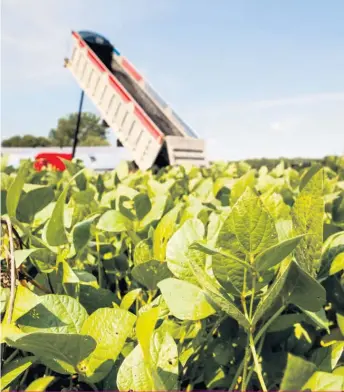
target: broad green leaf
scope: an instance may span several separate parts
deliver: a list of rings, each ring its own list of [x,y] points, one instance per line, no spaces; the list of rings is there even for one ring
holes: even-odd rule
[[[318,312],[313,312],[300,308],[308,318],[310,320],[318,327],[327,331],[327,333],[330,333],[330,323],[327,318],[325,311],[322,307]]]
[[[136,332],[137,338],[142,350],[144,358],[147,362],[150,362],[150,350],[151,340],[157,320],[158,320],[160,309],[159,307],[153,307],[140,315],[137,320],[136,327]]]
[[[32,221],[37,213],[42,210],[47,206],[53,201],[55,196],[53,188],[50,186],[43,186],[36,189],[30,191],[23,195],[19,202],[17,210],[17,216],[19,220],[28,223]]]
[[[166,258],[168,267],[175,277],[192,282],[196,282],[188,264],[187,253],[190,245],[195,242],[203,239],[205,232],[203,223],[197,219],[191,219],[187,221],[176,231],[168,242],[166,250]]]
[[[153,258],[153,254],[152,252],[151,241],[146,239],[145,240],[141,240],[135,247],[134,254],[134,261],[135,265],[137,265],[151,261]]]
[[[316,366],[312,363],[303,359],[303,358],[288,354],[287,366],[284,372],[284,375],[280,387],[280,391],[293,391],[302,390],[302,387],[316,370]]]
[[[255,267],[259,272],[263,272],[268,269],[273,267],[281,262],[293,251],[303,237],[305,236],[302,235],[286,240],[275,245],[265,250],[256,257],[255,262]]]
[[[344,252],[342,252],[335,257],[332,263],[330,268],[329,275],[333,275],[343,270],[344,270]]]
[[[318,348],[312,352],[311,358],[312,362],[316,365],[318,370],[326,372],[331,372],[336,367],[342,356],[344,352],[344,341],[336,342],[327,347],[322,347]]]
[[[147,391],[178,390],[178,351],[177,346],[172,337],[167,333],[158,330],[154,332],[150,346],[151,368],[147,366],[144,360],[143,352],[141,346],[137,345],[123,361],[118,372],[117,379],[117,385],[118,389],[124,391],[128,390]],[[153,375],[151,370],[153,368]]]
[[[13,308],[12,321],[13,322],[17,321],[21,317],[32,309],[41,302],[42,298],[33,293],[32,291],[22,285],[18,285],[16,291],[15,299]],[[3,319],[8,320],[8,309]]]
[[[296,259],[302,268],[314,277],[319,269],[321,256],[323,237],[324,204],[323,193],[323,170],[318,170],[307,182],[296,199],[291,212],[293,221],[294,229],[296,235],[307,234],[307,236],[301,240],[295,251],[295,255]]]
[[[9,300],[10,296],[10,288],[5,288],[1,286],[0,287],[0,311],[1,315],[4,311],[5,312],[7,304]]]
[[[14,256],[16,264],[16,268],[19,268],[22,263],[30,256],[35,252],[43,250],[41,249],[43,248],[40,248],[36,249],[23,249],[15,250],[14,252]]]
[[[217,281],[211,278],[200,266],[204,264],[204,254],[196,250],[189,249],[187,260],[191,271],[197,282],[204,291],[209,302],[213,307],[218,308],[232,317],[245,329],[249,329],[249,323],[243,314],[236,306],[233,301],[233,297],[231,297],[218,285]]]
[[[228,217],[220,229],[216,243],[216,247],[232,255],[241,260],[253,263],[254,257],[266,249],[273,246],[277,243],[277,233],[272,219],[266,210],[259,198],[249,187],[242,195],[232,209]],[[239,296],[243,289],[244,273],[245,267],[235,259],[224,256],[220,254],[215,254],[212,258],[212,268],[215,276],[224,288],[228,291]],[[248,289],[252,281],[251,275],[248,270],[246,281]]]
[[[294,313],[292,314],[284,314],[280,316],[269,326],[268,331],[270,333],[279,332],[287,329],[293,327],[295,324],[303,322],[305,318],[306,317],[302,314],[298,313]]]
[[[148,214],[152,207],[151,202],[147,194],[140,194],[136,196],[135,196],[133,200],[137,218],[141,220]]]
[[[162,295],[168,306],[172,314],[176,317],[182,320],[201,320],[215,313],[214,308],[209,303],[203,291],[198,287],[188,282],[172,278],[168,278],[160,282],[158,286],[162,293]]]
[[[39,360],[51,367],[55,371],[62,374],[69,373],[76,373],[78,364],[92,352],[96,347],[96,342],[91,336],[84,336],[77,334],[67,334],[45,333],[36,332],[34,333],[18,335],[11,337],[7,337],[5,340],[8,345],[33,354],[41,359]]]
[[[29,172],[29,167],[31,164],[30,162],[26,162],[22,165],[21,165],[16,176],[14,180],[7,191],[6,200],[6,205],[7,213],[11,218],[16,216],[16,212],[24,184],[28,176]]]
[[[308,274],[299,267],[297,263],[291,261],[283,268],[265,295],[259,303],[255,312],[252,322],[254,326],[269,310],[273,306],[277,303],[278,306],[284,306],[290,303],[309,311],[316,312],[320,310],[326,301],[326,293],[324,288]],[[308,295],[311,291],[312,296]]]
[[[65,203],[69,187],[73,181],[83,170],[80,170],[77,174],[73,176],[69,183],[65,186],[56,203],[53,211],[48,223],[46,231],[46,237],[47,241],[50,246],[60,246],[68,243],[68,239],[65,230],[65,224],[64,215]]]
[[[336,316],[338,325],[343,336],[344,336],[344,315],[343,315],[339,313],[337,313]]]
[[[29,386],[27,387],[25,391],[28,392],[44,392],[49,385],[56,379],[54,376],[43,376],[45,377],[41,377],[31,382]]]
[[[300,181],[300,191],[302,191],[307,185],[312,178],[314,176],[322,169],[322,165],[320,164],[314,164],[309,170],[304,173]]]
[[[118,233],[127,231],[132,229],[132,223],[130,219],[129,219],[118,211],[114,210],[109,210],[102,215],[99,220],[97,225],[97,229],[110,232],[116,232]]]
[[[38,360],[35,356],[26,356],[26,357],[14,360],[2,367],[0,383],[1,385],[1,390],[4,390],[8,386],[18,377],[33,364]]]
[[[129,310],[132,305],[136,300],[139,295],[141,294],[142,290],[142,289],[138,288],[140,289],[135,289],[128,292],[123,298],[121,302],[120,307],[122,309]]]
[[[167,263],[155,260],[152,260],[147,262],[137,265],[132,269],[131,273],[134,279],[145,287],[150,290],[154,290],[157,288],[157,284],[164,279],[168,278],[173,276],[171,272],[168,268]]]
[[[79,366],[83,371],[85,378],[92,382],[99,382],[108,374],[121,351],[127,339],[131,332],[136,320],[136,316],[125,310],[119,309],[101,308],[92,313],[84,323],[81,330],[81,334],[91,336],[97,342],[97,346],[90,356],[83,361]]]
[[[73,241],[74,247],[77,252],[85,248],[88,244],[91,238],[91,224],[93,223],[94,219],[98,217],[98,214],[97,214],[88,219],[78,223],[74,226],[72,234],[73,234]]]
[[[40,302],[27,313],[17,319],[17,323],[23,332],[34,332],[69,333],[80,333],[82,325],[88,316],[86,311],[82,305],[78,301],[71,297],[66,295],[48,294],[40,297]]]
[[[76,203],[79,204],[90,204],[94,201],[95,197],[95,193],[94,189],[90,188],[85,190],[84,190],[73,194],[73,198]]]
[[[231,205],[234,205],[237,201],[247,189],[248,188],[253,189],[256,183],[255,172],[255,170],[250,170],[236,181],[231,190]]]
[[[318,371],[316,371],[302,387],[302,390],[309,390],[313,392],[326,391],[326,392],[331,391],[337,392],[341,390],[343,385],[344,377],[339,375],[336,375],[329,373]]]
[[[167,203],[168,197],[166,196],[158,196],[153,200],[152,201],[152,207],[150,210],[144,217],[140,222],[139,227],[140,229],[144,229],[147,226],[151,224],[155,221],[159,221],[162,217]]]
[[[112,307],[112,304],[118,301],[117,295],[108,289],[98,288],[82,284],[81,283],[80,288],[79,299],[80,303],[87,311],[90,314],[100,308],[107,308]]]
[[[153,237],[153,257],[157,260],[165,261],[166,256],[166,250],[167,244],[176,229],[176,222],[181,209],[181,205],[177,205],[165,215],[163,217],[158,224],[154,232]]]

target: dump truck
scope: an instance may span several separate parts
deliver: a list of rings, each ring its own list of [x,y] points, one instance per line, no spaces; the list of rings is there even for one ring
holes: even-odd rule
[[[114,131],[118,144],[129,151],[135,164],[142,170],[147,170],[154,166],[160,167],[189,164],[200,167],[208,166],[205,148],[205,143],[175,112],[155,91],[146,80],[109,40],[97,33],[90,31],[72,31],[72,49],[70,57],[65,59],[65,66],[71,73],[85,95],[92,101],[106,125]]]

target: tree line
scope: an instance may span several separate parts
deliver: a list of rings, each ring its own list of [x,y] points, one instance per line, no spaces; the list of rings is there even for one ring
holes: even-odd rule
[[[56,128],[50,130],[47,136],[36,136],[28,134],[22,136],[18,135],[9,138],[2,141],[2,147],[46,147],[50,146],[55,147],[68,147],[73,145],[74,136],[76,128],[78,113],[72,113],[59,119],[58,120]],[[106,146],[111,145],[107,139],[108,127],[99,117],[92,113],[88,112],[84,112],[81,116],[81,120],[79,129],[78,142],[78,146]]]

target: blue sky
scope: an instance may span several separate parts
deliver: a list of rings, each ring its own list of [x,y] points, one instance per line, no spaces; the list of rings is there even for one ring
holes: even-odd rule
[[[63,59],[70,55],[71,43],[70,30],[93,30],[107,37],[140,71],[157,91],[198,134],[206,140],[209,159],[240,159],[264,156],[268,157],[293,156],[319,157],[330,154],[344,154],[344,0],[275,0],[92,0],[2,0],[1,61],[2,114],[1,119],[2,139],[18,134],[46,135],[56,124],[59,117],[77,110],[80,91],[69,72],[63,68]],[[91,102],[86,100],[84,109],[97,113]]]

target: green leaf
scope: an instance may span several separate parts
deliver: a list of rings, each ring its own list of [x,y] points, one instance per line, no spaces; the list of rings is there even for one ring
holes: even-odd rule
[[[304,384],[315,371],[317,367],[312,363],[305,360],[300,357],[295,356],[291,354],[288,354],[287,366],[284,372],[284,375],[280,387],[280,391],[295,391],[305,389],[301,387],[304,385]]]
[[[0,383],[1,385],[1,390],[4,390],[8,386],[18,377],[33,364],[38,360],[35,356],[26,356],[26,357],[14,360],[2,367]]]
[[[157,320],[158,320],[160,309],[159,307],[153,307],[140,315],[137,320],[136,327],[136,332],[137,338],[142,350],[144,358],[147,362],[150,362],[150,348],[151,340]]]
[[[152,202],[152,207],[149,212],[148,212],[140,222],[139,228],[142,229],[151,224],[155,221],[159,221],[162,217],[167,203],[168,197],[166,196],[157,196]]]
[[[331,372],[336,367],[342,356],[344,348],[344,341],[334,343],[327,347],[322,347],[318,348],[312,352],[311,358],[312,362],[316,365],[318,370],[326,372]]]
[[[313,392],[324,391],[332,391],[337,392],[343,389],[342,388],[344,377],[339,375],[336,375],[329,373],[318,371],[312,375],[309,379],[302,387],[303,390],[309,390]]]
[[[82,306],[84,306],[88,313],[90,314],[100,308],[107,308],[112,306],[112,304],[118,301],[116,294],[107,289],[100,288],[96,288],[91,286],[81,284],[80,289],[79,300]]]
[[[138,288],[140,289],[135,289],[128,292],[123,298],[121,302],[120,307],[122,309],[129,310],[132,305],[136,300],[139,295],[141,294],[142,290],[142,289]]]
[[[74,247],[77,252],[80,251],[85,248],[88,244],[91,238],[91,224],[93,223],[94,219],[98,217],[99,215],[97,214],[86,220],[82,221],[78,223],[74,226],[72,234],[73,236],[73,243]]]
[[[245,329],[249,329],[249,324],[247,320],[240,310],[236,306],[232,301],[232,298],[218,285],[217,281],[211,278],[200,266],[204,264],[204,254],[196,250],[190,249],[188,253],[188,258],[187,258],[190,269],[195,278],[197,282],[202,288],[208,300],[213,307],[218,308],[226,313],[230,316],[237,320],[238,323]]]
[[[21,165],[16,176],[14,180],[10,186],[7,192],[6,201],[6,205],[7,213],[11,218],[16,216],[16,212],[25,181],[27,178],[29,173],[29,169],[31,164],[30,162],[26,162]]]
[[[21,285],[18,285],[16,291],[15,299],[13,309],[12,322],[14,322],[33,308],[40,303],[42,299],[27,288]],[[8,319],[8,308],[7,310],[4,319]]]
[[[168,268],[167,263],[155,260],[152,260],[147,262],[140,264],[134,267],[131,272],[132,275],[135,280],[150,290],[156,290],[158,283],[164,279],[168,278],[173,276],[171,272]]]
[[[169,391],[178,390],[178,351],[177,346],[173,339],[167,332],[156,330],[153,335],[150,350],[151,365],[149,368],[144,360],[144,358],[141,346],[137,345],[123,361],[118,372],[117,379],[117,386],[119,390],[124,391],[128,390],[145,391],[164,390]]]
[[[22,263],[33,253],[39,251],[40,251],[44,248],[37,248],[35,249],[22,249],[16,250],[14,251],[14,255],[16,266],[16,268],[19,268]]]
[[[308,311],[315,312],[319,311],[326,302],[326,291],[321,285],[308,274],[299,267],[297,263],[292,261],[286,266],[281,269],[279,274],[265,295],[261,300],[258,305],[253,318],[252,323],[254,326],[275,304],[278,306],[285,306],[290,303],[298,306]],[[310,297],[309,293],[313,293]]]
[[[236,181],[231,190],[231,205],[234,205],[237,201],[247,189],[248,188],[253,189],[256,183],[255,172],[255,170],[250,170]]]
[[[78,204],[90,204],[94,201],[95,195],[95,191],[91,188],[84,190],[77,193],[74,193],[73,196],[74,201]]]
[[[168,306],[172,314],[176,317],[182,320],[201,320],[215,313],[214,308],[209,303],[203,291],[198,287],[188,282],[172,278],[168,278],[160,282],[158,286],[162,293],[162,295]]]
[[[100,218],[97,225],[97,229],[110,232],[116,232],[118,233],[127,231],[132,229],[132,224],[131,220],[126,217],[118,211],[114,210],[109,210],[104,213]]]
[[[101,381],[108,374],[121,351],[127,339],[131,332],[136,320],[136,316],[126,310],[120,309],[115,309],[103,308],[95,311],[84,323],[82,327],[81,334],[91,336],[97,343],[97,347],[92,353],[79,367],[82,367],[85,378],[93,383]]]
[[[135,265],[145,263],[152,260],[153,258],[152,250],[151,245],[151,241],[147,239],[143,240],[142,240],[135,246],[134,255],[134,261]]]
[[[27,387],[25,391],[28,392],[44,392],[49,385],[56,379],[54,376],[43,376],[45,377],[41,377],[31,382],[29,386]]]
[[[66,333],[80,333],[82,325],[88,316],[86,311],[78,301],[71,297],[66,295],[48,294],[40,297],[40,302],[27,313],[17,319],[17,323],[23,332],[43,332]]]
[[[313,312],[300,308],[308,318],[310,320],[317,326],[322,329],[325,329],[329,334],[330,332],[330,328],[329,330],[330,323],[328,320],[324,309],[321,309],[317,312]]]
[[[343,336],[344,336],[344,315],[337,313],[336,316],[338,325]]]
[[[305,317],[303,314],[298,313],[294,313],[292,314],[284,314],[278,317],[269,327],[267,331],[270,333],[279,332],[288,329],[292,327],[296,324],[301,322],[304,321]]]
[[[38,357],[40,357],[40,360],[55,371],[62,374],[75,373],[77,370],[77,365],[95,349],[96,345],[96,341],[91,336],[82,336],[78,334],[67,334],[45,333],[36,332],[25,335],[17,335],[12,337],[6,337],[5,340],[8,345],[33,354]]]
[[[176,231],[168,242],[166,252],[167,263],[168,267],[175,277],[192,282],[196,282],[193,274],[190,270],[188,263],[187,253],[190,245],[195,242],[203,239],[205,232],[203,223],[198,219],[191,219],[187,221]]]
[[[232,255],[241,260],[253,263],[254,257],[269,247],[274,246],[277,242],[277,233],[272,218],[268,213],[257,195],[251,189],[247,188],[232,209],[228,217],[220,229],[216,243],[216,247],[227,253]],[[214,274],[223,287],[228,291],[236,295],[240,295],[243,287],[244,273],[245,267],[235,259],[224,256],[220,254],[215,254],[212,258],[212,266]],[[248,289],[252,280],[251,275],[248,271],[246,280]]]
[[[342,252],[335,257],[332,263],[330,268],[329,275],[334,275],[339,272],[344,270],[344,252]]]
[[[68,243],[68,239],[65,230],[64,211],[65,207],[65,203],[69,187],[73,181],[83,170],[80,170],[77,174],[73,176],[69,183],[65,186],[56,203],[50,219],[49,219],[47,227],[46,236],[47,241],[50,246],[60,246]]]
[[[36,189],[31,190],[22,196],[19,202],[17,210],[17,216],[20,221],[30,223],[34,218],[37,213],[42,210],[47,206],[54,200],[55,196],[52,186],[43,186]]]
[[[320,164],[313,164],[311,168],[303,174],[303,175],[300,181],[300,187],[299,185],[300,191],[302,191],[312,178],[315,175],[322,169],[322,165]]]
[[[295,256],[298,262],[303,269],[314,277],[319,269],[321,257],[323,238],[324,205],[323,190],[323,171],[319,170],[309,179],[296,199],[291,212],[293,221],[294,229],[296,235],[307,234],[307,236],[301,240],[295,251]]]
[[[135,196],[133,200],[137,218],[141,220],[148,214],[152,207],[151,202],[147,194],[140,194],[136,196]]]
[[[295,248],[303,237],[302,235],[286,240],[275,245],[265,250],[256,257],[255,262],[255,267],[259,272],[263,272],[273,267],[283,261]]]
[[[166,250],[167,244],[176,229],[176,222],[181,209],[181,205],[177,205],[165,215],[163,217],[158,224],[154,232],[153,239],[153,255],[154,259],[164,261],[166,257]]]

